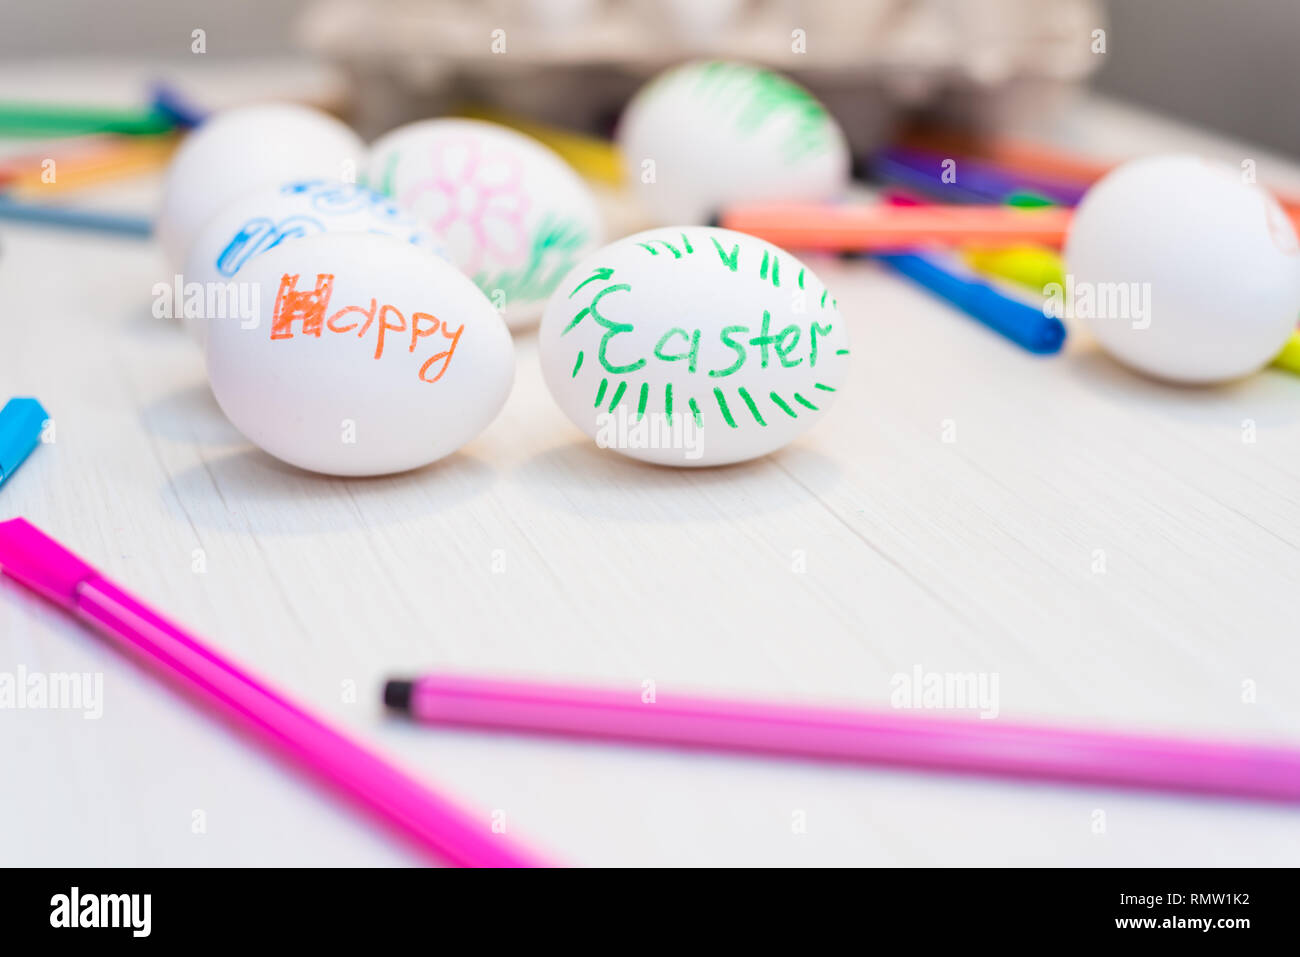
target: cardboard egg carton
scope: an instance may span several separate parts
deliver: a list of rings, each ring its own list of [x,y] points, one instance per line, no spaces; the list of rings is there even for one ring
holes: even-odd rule
[[[1024,121],[1049,113],[1102,59],[1092,51],[1094,30],[1106,28],[1097,0],[318,0],[306,7],[295,29],[302,46],[349,69],[356,84],[358,126],[371,133],[419,116],[435,115],[468,100],[518,112],[533,119],[592,128],[608,127],[627,98],[645,81],[669,65],[692,58],[734,59],[765,65],[790,74],[818,94],[843,123],[857,149],[876,142],[901,111],[923,109],[951,113],[974,125],[1024,127]]]

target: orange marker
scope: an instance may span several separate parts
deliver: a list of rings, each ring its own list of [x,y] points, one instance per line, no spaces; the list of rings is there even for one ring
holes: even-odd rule
[[[879,251],[909,249],[921,245],[985,244],[990,245],[1034,242],[1054,246],[1062,245],[1070,220],[1071,210],[1056,207],[1025,209],[1001,206],[947,205],[902,206],[874,205],[765,204],[731,208],[721,214],[719,226],[758,236],[779,246],[847,251]]]
[[[1121,161],[1084,155],[1059,149],[1048,145],[999,137],[983,137],[944,131],[918,131],[904,136],[901,145],[911,148],[942,152],[946,156],[966,156],[975,157],[1011,170],[1068,178],[1084,183],[1091,183],[1102,177]]]
[[[79,189],[160,169],[165,166],[177,143],[177,137],[173,135],[116,138],[64,153],[55,151],[48,157],[30,156],[25,164],[16,163],[10,168],[13,173],[12,189],[25,198],[39,198],[55,190]]]
[[[717,225],[756,236],[783,247],[854,252],[873,252],[903,250],[926,245],[1009,245],[1028,242],[1057,247],[1063,245],[1071,221],[1072,211],[1061,207],[1019,208],[1002,206],[952,205],[893,206],[889,205],[758,204],[728,209],[721,214]],[[1291,212],[1292,221],[1300,231],[1300,214]]]

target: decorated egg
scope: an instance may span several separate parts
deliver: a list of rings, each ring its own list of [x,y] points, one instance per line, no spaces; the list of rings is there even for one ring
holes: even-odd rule
[[[467,119],[434,119],[412,123],[389,132],[372,145],[367,183],[412,210],[445,244],[449,256],[501,310],[511,327],[535,322],[563,274],[603,240],[599,211],[589,188],[558,155],[533,139],[499,125]]]
[[[755,237],[719,228],[684,226],[650,230],[619,240],[586,258],[566,276],[548,304],[539,329],[539,348],[545,381],[564,413],[600,445],[644,461],[681,466],[717,465],[751,459],[779,449],[820,420],[844,384],[849,362],[848,335],[834,297],[808,267],[788,252]]]
[[[850,153],[843,131],[819,101],[804,88],[774,71],[739,63],[715,61],[687,63],[664,72],[636,94],[620,119],[617,136],[628,180],[639,191],[645,211],[659,222],[704,223],[728,205],[746,202],[829,200],[846,190],[850,174]]]
[[[226,316],[207,314],[207,294],[212,285],[229,283],[251,260],[284,242],[326,232],[360,232],[387,235],[440,256],[445,254],[440,242],[408,211],[402,209],[391,199],[359,185],[320,180],[298,180],[259,188],[235,200],[209,221],[192,244],[183,275],[185,288],[189,290],[178,310],[190,332],[203,341],[208,320],[220,320]],[[216,303],[224,302],[223,296],[216,296]]]
[[[1151,376],[1186,383],[1210,383],[1241,377],[1272,361],[1289,338],[1300,315],[1300,249],[1294,227],[1275,199],[1233,167],[1216,165],[1190,155],[1170,155],[1133,160],[1110,172],[1086,193],[1073,218],[1065,249],[1066,273],[1063,284],[1049,288],[1048,307],[1088,325],[1104,349],[1121,362]]]
[[[254,304],[244,321],[209,324],[206,368],[216,400],[235,426],[250,440],[275,457],[304,469],[338,475],[376,475],[412,469],[446,456],[474,438],[494,419],[508,396],[514,373],[513,344],[500,316],[477,287],[454,266],[405,241],[371,233],[328,232],[283,243],[246,264],[234,285],[252,289]]]
[[[260,185],[312,178],[353,183],[361,172],[365,151],[364,143],[345,124],[326,114],[304,106],[280,103],[241,107],[219,113],[190,133],[176,152],[165,179],[162,202],[155,228],[170,266],[180,270],[199,231],[223,206]]]

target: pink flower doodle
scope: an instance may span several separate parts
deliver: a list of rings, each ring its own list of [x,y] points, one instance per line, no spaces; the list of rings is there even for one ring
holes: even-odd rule
[[[509,153],[485,150],[481,141],[473,137],[440,139],[431,150],[431,175],[410,185],[400,198],[403,204],[419,213],[445,242],[464,272],[473,277],[485,268],[515,267],[526,261],[529,250],[525,219],[531,201],[523,189],[523,165],[518,157]]]

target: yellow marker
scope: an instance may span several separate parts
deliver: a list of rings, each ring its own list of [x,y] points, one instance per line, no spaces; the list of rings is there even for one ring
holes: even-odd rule
[[[623,181],[622,165],[616,147],[610,142],[593,136],[576,133],[526,119],[510,113],[485,107],[471,107],[458,111],[461,116],[493,122],[512,128],[545,144],[561,156],[581,175],[590,180],[617,185]]]
[[[1272,364],[1277,367],[1293,373],[1300,374],[1300,331],[1294,331],[1285,345]]]
[[[1036,244],[1019,244],[1005,247],[973,247],[965,249],[962,256],[970,267],[983,274],[1011,281],[1041,294],[1047,285],[1053,283],[1064,285],[1064,265],[1061,256],[1053,250]]]

